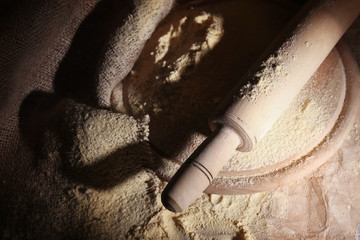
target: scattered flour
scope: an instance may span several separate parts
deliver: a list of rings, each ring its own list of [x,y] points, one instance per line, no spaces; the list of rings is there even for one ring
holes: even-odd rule
[[[204,195],[199,199],[187,210],[181,213],[175,214],[165,209],[163,209],[154,216],[149,222],[146,227],[139,232],[148,239],[164,238],[171,239],[231,239],[236,238],[252,240],[257,238],[252,234],[266,231],[266,223],[260,219],[263,215],[269,213],[265,210],[270,202],[271,193],[259,193],[259,194],[236,196]],[[255,230],[250,230],[250,226]],[[227,209],[225,212],[224,207]]]
[[[153,171],[149,170],[146,166],[151,163],[155,153],[151,149],[147,143],[148,131],[148,120],[136,120],[132,117],[122,114],[96,109],[70,101],[65,101],[56,109],[57,115],[52,119],[53,123],[45,133],[46,142],[43,147],[43,158],[53,163],[62,160],[62,173],[57,172],[58,168],[53,164],[48,165],[47,174],[40,174],[44,192],[37,193],[39,201],[44,201],[49,196],[46,192],[47,187],[51,188],[53,193],[57,193],[60,197],[52,199],[53,208],[48,209],[49,216],[57,221],[49,220],[52,228],[62,229],[61,221],[70,222],[66,227],[69,236],[79,236],[94,239],[207,239],[211,238],[220,239],[256,239],[254,234],[261,234],[266,231],[266,223],[264,219],[267,215],[272,193],[267,192],[248,195],[232,196],[210,195],[203,194],[189,209],[181,213],[174,214],[163,207],[160,198],[161,193],[165,186],[166,182],[160,180]],[[36,226],[42,229],[50,226]]]
[[[256,69],[254,76],[257,79],[251,79],[250,81],[256,80],[255,84],[250,83],[245,85],[244,89],[240,89],[240,96],[243,98],[249,98],[251,101],[256,102],[260,96],[268,96],[278,87],[284,84],[283,81],[284,77],[286,77],[288,73],[288,69],[287,67],[288,63],[295,59],[296,59],[296,55],[292,55],[285,49],[289,49],[291,47],[292,39],[288,40],[290,41],[285,42],[281,48],[273,55],[269,57],[260,65],[260,69]]]
[[[275,123],[271,129],[267,132],[262,140],[249,152],[236,152],[224,168],[224,170],[231,171],[239,171],[260,168],[273,165],[289,159],[296,159],[306,154],[322,141],[332,128],[341,111],[344,100],[345,92],[345,77],[342,64],[337,58],[337,53],[333,52],[320,68],[317,73],[301,91],[290,106]]]

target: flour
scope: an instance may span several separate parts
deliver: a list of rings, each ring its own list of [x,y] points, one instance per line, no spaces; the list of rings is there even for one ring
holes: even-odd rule
[[[251,152],[236,152],[232,158],[223,169],[229,171],[236,171],[255,169],[273,165],[285,160],[297,158],[307,154],[310,149],[305,147],[309,144],[315,146],[320,143],[330,130],[338,117],[343,104],[345,87],[344,83],[345,77],[341,63],[336,58],[338,53],[332,53],[320,68],[318,72],[302,90],[290,106],[276,122],[270,130],[259,143]],[[324,69],[329,68],[329,70]]]
[[[178,28],[175,30],[173,26],[171,26],[169,31],[166,34],[159,38],[159,43],[156,49],[155,62],[156,63],[157,63],[164,58],[169,49],[170,44],[170,40],[175,38],[181,34],[182,30],[181,26],[184,24],[187,19],[187,17],[185,17],[180,20]],[[150,54],[153,55],[153,52]],[[167,63],[165,62],[164,62],[165,64]]]
[[[139,229],[136,234],[143,236],[147,239],[163,238],[174,239],[207,239],[211,238],[222,239],[227,239],[238,238],[251,240],[257,238],[252,234],[266,230],[266,223],[260,219],[265,215],[269,213],[265,210],[270,202],[271,193],[258,193],[260,194],[237,196],[203,195],[187,210],[181,213],[174,214],[164,208],[155,215],[143,229]],[[249,225],[255,230],[250,230]]]
[[[56,161],[58,157],[55,153],[60,151],[67,153],[64,162],[66,176],[75,181],[70,181],[58,190],[64,195],[58,200],[57,207],[51,211],[52,217],[65,218],[73,224],[66,229],[70,232],[83,231],[87,238],[108,239],[116,239],[124,237],[128,239],[206,239],[210,238],[225,239],[231,239],[235,237],[246,239],[256,239],[254,235],[266,231],[266,224],[264,220],[269,214],[268,208],[272,193],[267,192],[248,195],[232,196],[210,195],[203,194],[189,209],[181,213],[174,214],[163,207],[160,197],[166,183],[158,178],[154,172],[145,167],[152,162],[155,154],[148,145],[148,119],[138,120],[126,115],[92,108],[70,101],[64,101],[57,110],[58,114],[53,120],[53,126],[56,132],[48,131],[47,137],[57,143],[49,142],[44,146],[44,155],[51,156],[50,160]],[[64,182],[62,174],[51,172],[44,179],[56,177],[58,182]],[[68,145],[61,136],[66,136],[71,144]],[[66,209],[57,213],[57,209]],[[61,133],[57,137],[56,131]]]

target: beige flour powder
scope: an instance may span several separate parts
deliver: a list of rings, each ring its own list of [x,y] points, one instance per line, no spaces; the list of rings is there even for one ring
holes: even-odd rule
[[[266,224],[264,220],[269,213],[267,209],[270,203],[271,193],[261,193],[250,195],[232,196],[204,195],[193,205],[187,210],[181,213],[175,214],[164,208],[160,200],[161,193],[166,183],[162,181],[150,170],[146,166],[152,163],[154,153],[147,143],[148,131],[148,118],[141,121],[125,115],[96,109],[70,101],[64,101],[54,109],[55,113],[50,127],[45,133],[45,141],[42,149],[41,166],[35,174],[38,182],[42,185],[40,193],[38,188],[33,189],[39,202],[46,202],[50,196],[52,200],[52,207],[48,209],[47,220],[39,228],[63,229],[62,222],[66,220],[66,230],[70,236],[80,236],[92,239],[206,239],[212,238],[221,239],[239,238],[244,239],[255,239],[253,233],[261,233],[266,231]],[[58,168],[60,159],[62,168]]]
[[[319,69],[316,74],[298,95],[290,106],[275,123],[274,125],[254,149],[250,152],[236,152],[224,168],[224,170],[231,171],[237,171],[260,168],[272,165],[288,159],[296,159],[306,154],[313,148],[318,145],[332,128],[341,111],[343,105],[345,94],[345,78],[344,71],[341,60],[338,56],[337,52],[332,52],[328,58]],[[311,148],[305,148],[310,144]]]

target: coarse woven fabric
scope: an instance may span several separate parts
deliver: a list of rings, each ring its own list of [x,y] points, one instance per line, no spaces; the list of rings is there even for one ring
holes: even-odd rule
[[[112,89],[116,84],[124,78],[131,69],[143,46],[157,25],[169,12],[174,4],[174,0],[152,0],[148,1],[136,0],[88,0],[84,1],[56,0],[52,1],[38,0],[2,0],[0,4],[0,97],[1,104],[0,111],[0,173],[2,185],[7,181],[18,176],[18,169],[27,167],[36,144],[36,137],[44,124],[54,106],[59,99],[69,97],[86,104],[97,107],[108,108]]]

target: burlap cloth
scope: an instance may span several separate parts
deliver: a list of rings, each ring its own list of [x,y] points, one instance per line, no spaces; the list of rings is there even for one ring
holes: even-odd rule
[[[1,170],[5,169],[4,165],[13,169],[17,168],[18,160],[23,154],[20,135],[21,129],[27,129],[18,122],[28,123],[27,115],[19,111],[21,106],[24,110],[30,108],[26,104],[31,102],[43,93],[52,93],[57,97],[71,97],[79,101],[94,106],[109,108],[111,90],[131,69],[145,42],[150,36],[157,24],[170,10],[174,1],[164,1],[6,1],[2,3],[4,11],[1,21],[1,71],[0,75],[1,109],[0,152],[2,161]]]
[[[1,223],[10,222],[11,230],[0,230],[0,236],[11,237],[16,236],[21,237],[29,233],[20,226],[26,227],[25,219],[14,213],[22,209],[15,210],[14,203],[21,195],[29,197],[24,183],[36,182],[32,176],[39,142],[39,136],[53,109],[61,99],[68,97],[82,103],[100,108],[109,108],[111,89],[126,76],[131,69],[143,46],[161,19],[166,16],[174,4],[174,0],[135,1],[129,0],[105,0],[67,1],[9,0],[11,1],[0,1],[0,105],[0,187]]]
[[[99,210],[91,205],[81,206],[68,197],[72,194],[83,194],[102,185],[105,196],[122,199],[122,192],[105,192],[118,184],[130,184],[121,176],[109,185],[103,185],[113,175],[117,172],[97,173],[98,166],[94,167],[90,175],[82,176],[75,172],[62,177],[65,165],[52,159],[68,159],[67,154],[80,146],[77,142],[59,146],[43,140],[60,138],[66,143],[68,132],[44,133],[43,129],[71,129],[90,118],[94,122],[104,120],[121,129],[122,120],[118,115],[114,116],[109,111],[111,91],[130,71],[145,43],[158,24],[170,11],[174,5],[174,0],[125,1],[115,0],[91,0],[81,1],[1,0],[0,5],[0,124],[0,237],[6,239],[69,238],[115,239],[132,237],[145,223],[143,218],[150,218],[155,214],[146,209],[119,209],[115,223],[109,223],[100,230],[94,225],[101,225],[101,216],[90,221],[86,216]],[[356,227],[360,222],[359,131],[355,128],[348,140],[331,162],[312,177],[279,190],[276,195],[285,194],[294,209],[292,216],[283,217],[273,208],[276,213],[269,221],[267,231],[256,234],[259,238],[295,236],[305,238],[313,237],[354,239]],[[128,178],[135,177],[134,184],[144,184],[144,191],[150,191],[149,196],[161,193],[151,190],[154,184],[151,173],[138,175],[140,162],[130,163],[125,166],[110,161],[110,166],[122,167]],[[360,23],[348,31],[348,38],[355,53],[359,51]],[[147,145],[137,144],[133,148],[123,150],[120,154],[130,156],[134,150],[149,154]],[[83,114],[84,110],[102,113],[103,119],[98,119],[92,115]],[[139,132],[143,131],[141,121],[134,120],[132,127]],[[128,135],[128,143],[136,138],[146,141],[146,136],[139,133],[139,136]],[[136,224],[128,221],[126,216],[139,215]],[[125,143],[113,136],[115,148]],[[76,121],[67,119],[68,114],[79,114]],[[117,208],[116,202],[110,206],[98,200],[102,207]],[[143,205],[153,205],[153,199],[143,199]],[[104,132],[110,136],[115,130],[111,127]],[[301,212],[306,212],[307,220],[301,219]],[[108,154],[108,150],[96,149],[103,154]],[[57,190],[50,187],[59,184]],[[130,204],[132,199],[123,198]],[[83,189],[80,185],[91,186]]]

